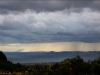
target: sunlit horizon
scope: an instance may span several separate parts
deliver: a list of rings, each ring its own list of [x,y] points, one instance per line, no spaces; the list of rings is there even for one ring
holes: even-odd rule
[[[21,44],[15,43],[17,44],[2,44],[0,45],[0,49],[5,52],[49,52],[54,51],[54,52],[69,51],[81,51],[85,52],[92,51],[100,51],[100,43],[92,43],[78,42],[55,42],[51,43],[35,43]]]

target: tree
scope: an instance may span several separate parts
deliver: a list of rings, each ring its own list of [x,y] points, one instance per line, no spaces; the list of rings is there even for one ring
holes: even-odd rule
[[[7,61],[7,59],[5,55],[1,50],[0,52],[0,61]]]

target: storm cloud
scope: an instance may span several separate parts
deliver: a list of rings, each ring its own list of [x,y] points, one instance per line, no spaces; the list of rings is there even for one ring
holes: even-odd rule
[[[8,41],[10,43],[14,42],[18,43],[22,43],[39,42],[55,42],[60,41],[58,42],[65,41],[74,41],[91,42],[99,42],[100,30],[100,13],[98,12],[94,12],[89,9],[84,9],[84,11],[80,13],[73,12],[69,14],[65,13],[67,10],[52,12],[42,12],[38,13],[29,10],[23,13],[16,14],[0,15],[0,38],[3,40],[0,40],[2,42],[6,42]]]
[[[100,5],[100,2],[97,0],[87,0],[89,1],[85,0],[84,1],[82,0],[36,0],[38,1],[32,0],[27,0],[29,1],[25,0],[12,0],[14,1],[10,0],[9,1],[7,0],[3,0],[5,1],[1,0],[0,3],[0,13],[3,14],[12,13],[25,12],[27,10],[33,10],[37,12],[39,12],[43,11],[41,12],[45,11],[50,12],[59,11],[67,9],[72,12],[72,11],[76,12],[80,12],[83,10],[81,9],[88,8],[89,8],[94,11],[100,11],[100,7],[99,9]]]
[[[34,43],[52,42],[88,42],[90,43],[97,42],[95,43],[100,42],[100,7],[100,1],[92,0],[87,1],[77,0],[73,1],[65,0],[61,1],[59,0],[53,0],[47,1],[49,0],[38,1],[40,0],[36,1],[28,0],[30,1],[22,0],[17,0],[11,1],[13,0],[7,1],[8,0],[3,1],[1,0],[0,3],[0,42],[1,44],[12,43]]]

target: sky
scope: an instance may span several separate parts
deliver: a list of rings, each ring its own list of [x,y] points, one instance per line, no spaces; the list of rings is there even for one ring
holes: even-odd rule
[[[37,51],[80,51],[100,51],[100,1],[98,0],[54,0],[8,0],[0,0],[0,50],[4,51],[13,52],[20,51],[24,52]]]

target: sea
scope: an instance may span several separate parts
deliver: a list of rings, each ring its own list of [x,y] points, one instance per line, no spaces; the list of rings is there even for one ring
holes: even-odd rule
[[[64,59],[76,57],[78,55],[86,61],[98,59],[100,56],[100,51],[91,51],[87,52],[73,51],[69,52],[65,51],[61,52],[56,52],[50,51],[52,52],[4,52],[4,53],[9,61],[13,62],[14,63],[32,63],[47,62],[60,62],[64,60]]]

